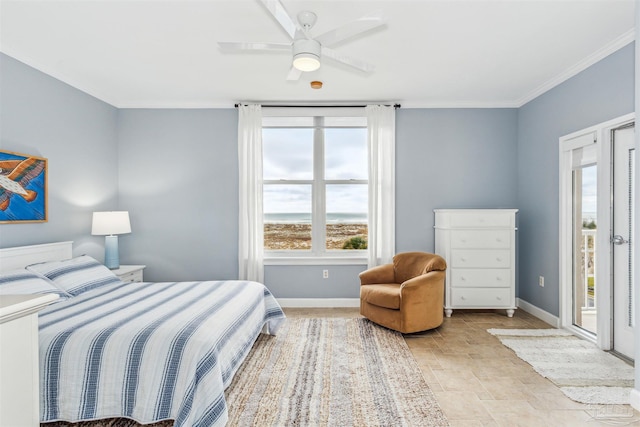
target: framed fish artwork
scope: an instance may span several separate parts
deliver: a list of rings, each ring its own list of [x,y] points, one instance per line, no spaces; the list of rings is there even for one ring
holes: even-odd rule
[[[16,223],[47,222],[47,159],[35,156],[0,150],[0,224]]]

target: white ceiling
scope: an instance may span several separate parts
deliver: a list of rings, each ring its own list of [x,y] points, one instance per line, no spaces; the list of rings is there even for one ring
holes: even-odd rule
[[[318,71],[304,74],[298,82],[285,81],[291,58],[289,53],[221,53],[216,41],[250,41],[289,42],[286,33],[258,0],[160,1],[145,0],[133,1],[52,1],[0,1],[0,51],[115,106],[120,107],[230,107],[239,101],[282,102],[352,102],[385,101],[402,103],[403,107],[517,107],[634,40],[634,0],[439,0],[391,0],[379,1],[351,0],[282,1],[292,17],[302,10],[313,10],[319,18],[311,33],[317,35],[379,9],[388,20],[386,26],[334,47],[339,52],[375,64],[376,70],[369,75],[326,60]],[[325,88],[315,91],[308,86],[311,80],[323,80]]]

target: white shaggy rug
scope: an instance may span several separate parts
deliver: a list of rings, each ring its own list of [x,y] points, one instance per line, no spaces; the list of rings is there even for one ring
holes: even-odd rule
[[[595,344],[579,338],[566,331],[557,329],[488,329],[489,333],[498,337],[503,344],[514,351],[518,357],[530,364],[536,372],[552,381],[566,395],[573,400],[583,403],[594,404],[629,404],[629,395],[634,382],[634,368],[620,359],[598,348]]]

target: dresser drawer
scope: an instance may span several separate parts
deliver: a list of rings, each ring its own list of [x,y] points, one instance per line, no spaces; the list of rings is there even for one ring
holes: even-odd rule
[[[451,248],[480,248],[495,249],[503,248],[508,249],[511,245],[511,236],[512,232],[508,230],[451,230]]]
[[[451,268],[511,268],[511,250],[488,250],[456,249],[451,249]]]
[[[449,219],[451,227],[468,227],[472,228],[493,227],[513,227],[514,225],[512,221],[513,215],[508,213],[496,213],[475,211],[477,212],[462,212],[452,213]]]
[[[511,274],[511,269],[471,269],[458,268],[451,270],[451,287],[471,287],[475,288],[480,287],[509,287],[512,285]]]
[[[478,289],[472,288],[451,288],[451,303],[453,307],[468,308],[491,308],[512,307],[513,303],[511,300],[511,289],[505,288]]]

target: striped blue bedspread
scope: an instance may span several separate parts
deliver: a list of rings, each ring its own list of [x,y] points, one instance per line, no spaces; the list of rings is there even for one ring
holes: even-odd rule
[[[260,283],[244,281],[208,281],[200,282],[112,284],[92,290],[49,307],[41,312],[39,317],[41,421],[73,421],[120,417],[131,418],[143,424],[173,418],[176,426],[223,426],[228,419],[224,392],[265,324],[274,334],[285,315],[267,288]]]

